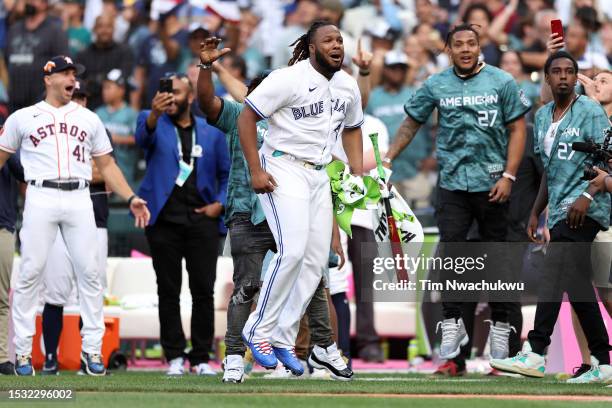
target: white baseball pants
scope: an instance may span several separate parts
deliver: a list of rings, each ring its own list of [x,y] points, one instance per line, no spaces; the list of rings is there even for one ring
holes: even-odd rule
[[[329,179],[324,169],[315,170],[304,166],[283,156],[277,157],[261,154],[262,167],[274,177],[278,185],[273,193],[259,195],[266,218],[274,237],[278,250],[270,263],[261,288],[256,310],[250,315],[243,331],[244,337],[251,342],[268,341],[275,346],[288,348],[294,347],[299,327],[299,323],[326,269],[330,250],[333,212]]]
[[[57,237],[50,251],[47,261],[44,273],[44,292],[42,302],[57,306],[70,306],[79,304],[78,291],[76,284],[76,274],[67,248],[60,231],[58,230]],[[106,228],[97,228],[97,242],[96,247],[98,252],[97,257],[98,262],[97,271],[99,280],[104,292],[107,286],[106,271],[108,251],[108,232]]]
[[[35,318],[39,300],[39,295],[43,274],[50,250],[56,240],[58,227],[61,233],[74,267],[76,277],[83,323],[82,334],[82,350],[88,353],[100,354],[104,331],[103,310],[103,293],[98,275],[96,226],[94,218],[93,207],[88,188],[66,191],[29,185],[27,189],[22,228],[20,232],[22,261],[14,289],[12,315],[15,334],[14,342],[16,354],[29,355],[32,350],[32,339],[35,332]]]

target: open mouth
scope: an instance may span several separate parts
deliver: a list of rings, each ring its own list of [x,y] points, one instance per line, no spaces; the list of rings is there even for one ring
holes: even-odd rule
[[[470,56],[464,56],[460,58],[460,61],[464,64],[468,64],[472,62],[472,57]]]
[[[71,93],[74,89],[75,87],[72,85],[68,85],[70,86],[66,86],[65,89],[68,93]]]
[[[334,52],[329,55],[331,60],[337,63],[341,63],[343,58],[342,55],[342,53],[338,52]]]

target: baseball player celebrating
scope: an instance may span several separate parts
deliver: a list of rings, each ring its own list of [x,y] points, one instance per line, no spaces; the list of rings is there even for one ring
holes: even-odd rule
[[[356,81],[341,69],[344,54],[343,39],[337,27],[328,22],[316,22],[295,43],[294,53],[288,67],[274,71],[247,97],[238,121],[240,142],[251,173],[253,190],[260,194],[259,198],[278,249],[265,276],[256,310],[250,316],[242,333],[257,362],[267,368],[274,368],[279,360],[296,375],[303,374],[303,367],[295,356],[294,347],[300,320],[321,279],[328,260],[332,234],[332,203],[329,182],[324,166],[331,161],[331,151],[340,136],[353,174],[362,174],[362,140],[360,127],[363,121],[360,93]],[[256,121],[268,119],[269,131],[258,153]]]
[[[49,251],[56,237],[59,228],[73,263],[76,275],[83,323],[81,360],[83,371],[90,375],[105,375],[105,369],[100,352],[104,332],[102,288],[97,271],[96,226],[88,186],[92,176],[91,156],[93,158],[108,186],[117,194],[127,200],[138,227],[144,227],[148,222],[150,215],[145,201],[134,195],[110,154],[112,149],[102,122],[93,112],[71,101],[77,74],[84,72],[84,67],[65,56],[55,56],[44,65],[45,100],[17,111],[8,118],[0,135],[0,168],[10,155],[21,148],[21,158],[28,186],[23,217],[23,224],[20,234],[22,262],[14,289],[13,316],[16,355],[15,370],[16,375],[35,375],[31,360],[32,338],[35,332],[35,317],[38,304],[40,285]]]

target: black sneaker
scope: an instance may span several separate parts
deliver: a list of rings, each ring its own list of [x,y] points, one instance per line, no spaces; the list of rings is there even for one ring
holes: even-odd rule
[[[44,363],[43,367],[41,371],[41,375],[59,375],[58,364],[57,358],[55,357],[51,354],[49,354],[46,359]]]
[[[15,371],[13,362],[7,361],[3,363],[0,363],[0,375],[15,375]]]
[[[383,351],[379,344],[370,344],[361,349],[358,354],[359,358],[366,362],[377,363],[383,363],[385,359]]]
[[[576,367],[574,368],[572,378],[577,378],[581,376],[583,374],[587,372],[591,369],[591,366],[583,363],[580,367]]]

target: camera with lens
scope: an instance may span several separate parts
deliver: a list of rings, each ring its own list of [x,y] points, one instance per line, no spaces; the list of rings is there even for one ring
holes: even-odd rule
[[[597,173],[593,168],[594,165],[604,169],[608,169],[608,161],[612,159],[612,127],[611,127],[607,129],[606,128],[604,142],[600,144],[589,141],[590,142],[576,142],[572,144],[572,149],[576,151],[584,152],[588,154],[584,170],[583,177],[580,179],[589,181],[597,177]]]

